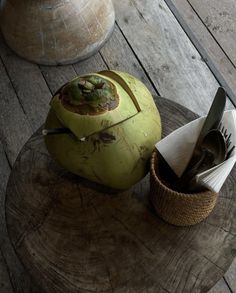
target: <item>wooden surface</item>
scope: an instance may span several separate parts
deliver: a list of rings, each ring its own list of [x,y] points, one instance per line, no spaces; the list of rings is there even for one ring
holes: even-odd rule
[[[235,67],[236,63],[236,51],[235,53],[236,41],[235,37],[236,29],[236,22],[235,24],[236,10],[235,1],[231,0],[225,0],[221,1],[221,5],[217,5],[219,1],[215,0],[189,0],[189,2],[194,8],[214,37],[217,42],[228,57],[232,62]]]
[[[149,186],[149,176],[128,191],[115,194],[106,193],[102,188],[66,171],[53,162],[46,149],[42,136],[36,135],[27,142],[14,164],[8,184],[6,202],[6,216],[8,231],[14,247],[19,257],[36,282],[40,286],[47,292],[110,292],[120,292],[136,290],[140,292],[205,292],[213,286],[222,276],[234,258],[236,247],[234,236],[236,232],[236,220],[234,216],[236,209],[235,195],[236,167],[232,172],[220,194],[217,205],[210,216],[203,222],[190,228],[180,228],[168,224],[157,217],[148,200]],[[179,105],[162,98],[156,101],[162,117],[164,136],[194,119],[196,115]]]
[[[201,60],[201,58],[167,7],[164,1],[149,0],[145,1],[140,0],[132,1],[120,0],[115,4],[116,13],[119,17],[117,22],[122,31],[126,36],[135,53],[138,55],[141,62],[146,69],[155,86],[161,95],[165,97],[181,103],[195,112],[199,111],[200,105],[204,101],[205,107],[209,107],[211,102],[209,95],[213,97],[218,84],[206,66]],[[195,74],[201,70],[202,75]],[[208,87],[207,92],[204,90]],[[177,80],[176,76],[180,76]]]
[[[234,103],[236,104],[236,70],[233,55],[225,50],[225,46],[235,52],[235,38],[231,35],[233,30],[235,30],[235,23],[233,15],[235,12],[234,0],[218,1],[211,0],[209,1],[199,1],[177,0],[167,0],[167,2],[173,4],[186,29],[187,26],[194,42],[201,52],[203,58],[208,65],[214,72],[214,74],[226,88],[230,96],[234,99]],[[228,33],[223,32],[226,30]]]
[[[236,103],[236,69],[232,60],[215,37],[214,30],[209,29],[209,22],[210,16],[204,17],[204,14],[212,14],[214,18],[214,10],[220,12],[215,17],[219,21],[216,26],[218,28],[225,29],[222,25],[222,21],[229,16],[232,12],[228,10],[229,3],[233,6],[234,1],[232,0],[222,2],[208,1],[208,5],[198,5],[202,1],[174,0],[167,0],[167,2],[173,6],[177,13],[179,18],[182,20],[184,29],[188,32],[193,41],[199,49],[201,55],[208,66],[213,70],[214,74],[222,85],[225,87],[228,93],[234,101],[234,106]],[[226,46],[230,46],[234,49],[234,38],[230,38],[228,37],[226,41]],[[233,27],[235,24],[234,19],[232,17],[229,22]],[[205,11],[202,14],[201,11]],[[226,2],[228,2],[226,6]]]
[[[112,0],[73,0],[69,1],[59,0],[27,1],[29,0],[17,1],[7,0],[2,3],[1,16],[0,20],[1,24],[2,32],[9,46],[20,56],[37,63],[41,64],[56,65],[73,63],[86,58],[97,52],[110,36],[113,30],[115,18]]]
[[[1,204],[0,247],[2,254],[0,265],[0,277],[1,291],[6,290],[10,292],[9,287],[14,292],[41,292],[24,269],[16,256],[7,236],[3,206],[5,195],[6,182],[12,166],[20,149],[30,136],[43,123],[47,113],[51,93],[55,92],[60,86],[78,74],[110,68],[126,71],[143,80],[154,95],[158,90],[161,95],[178,102],[200,115],[206,114],[216,91],[218,83],[204,61],[191,42],[190,42],[164,1],[145,1],[145,5],[140,1],[122,1],[122,7],[119,6],[120,1],[114,0],[117,23],[113,35],[99,53],[85,61],[72,65],[54,67],[38,66],[17,57],[6,45],[0,36],[0,141],[0,200]],[[221,279],[214,288],[212,292],[236,292],[235,282],[236,268],[234,262],[226,275],[225,279]],[[123,15],[124,9],[129,18],[128,24]],[[228,101],[228,108],[233,107]],[[152,13],[151,9],[155,9],[155,14]]]

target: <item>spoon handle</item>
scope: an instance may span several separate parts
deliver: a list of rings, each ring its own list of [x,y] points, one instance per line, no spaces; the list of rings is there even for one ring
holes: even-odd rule
[[[217,129],[219,125],[223,115],[225,107],[226,101],[226,93],[223,87],[219,87],[213,101],[202,128],[196,143],[192,156],[189,161],[185,169],[185,172],[188,172],[189,169],[192,169],[192,167],[195,163],[199,153],[199,151],[201,148],[201,144],[204,138],[209,131],[213,129]]]
[[[202,172],[212,167],[214,163],[214,156],[210,151],[205,148],[202,148],[200,156],[196,163],[186,172],[185,172],[181,178],[179,178],[175,185],[175,189],[178,191],[192,191],[190,192],[195,191],[196,187],[197,187],[194,179],[196,175],[200,172]]]

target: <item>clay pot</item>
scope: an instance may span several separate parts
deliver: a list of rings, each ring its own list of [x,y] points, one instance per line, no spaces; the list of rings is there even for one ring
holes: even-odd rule
[[[14,0],[4,0],[1,6],[1,14],[0,18],[1,24],[1,29],[7,43],[17,54],[26,59],[40,64],[53,65],[73,63],[86,58],[98,51],[111,34],[114,24],[115,17],[113,5],[111,0]]]

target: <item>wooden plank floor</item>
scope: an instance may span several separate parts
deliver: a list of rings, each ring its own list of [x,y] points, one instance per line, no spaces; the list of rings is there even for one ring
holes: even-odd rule
[[[72,65],[54,67],[40,66],[30,63],[16,56],[7,46],[0,35],[0,224],[0,293],[11,292],[38,292],[38,289],[22,266],[10,244],[6,229],[4,214],[4,201],[6,184],[12,166],[22,146],[37,128],[43,124],[49,108],[48,104],[51,96],[60,86],[78,74],[97,71],[108,68],[116,69],[129,72],[139,78],[146,84],[153,94],[159,94],[183,105],[200,115],[206,115],[219,83],[181,27],[166,4],[164,0],[114,0],[117,21],[112,37],[99,53],[85,61]],[[210,293],[231,292],[236,292],[236,261],[223,278],[216,284]],[[205,26],[190,4],[186,10],[185,0],[176,0],[179,4],[178,8],[184,11],[183,16],[188,18],[190,14],[194,24],[193,28],[201,24],[202,36],[206,43]],[[223,68],[221,72],[227,80],[231,89],[236,89],[233,63],[227,57],[221,58],[218,66],[225,64],[232,67]],[[214,38],[209,41],[209,46],[215,44]],[[217,56],[222,56],[222,51],[217,46],[219,52]],[[232,104],[228,101],[227,108],[233,108]]]
[[[220,47],[224,53],[235,67],[236,65],[236,50],[235,52],[236,42],[235,36],[236,30],[236,22],[235,24],[236,10],[235,1],[231,0],[222,0],[220,4],[218,0],[189,0],[189,2],[206,27],[214,38],[216,42]]]
[[[207,1],[181,0],[166,0],[166,1],[195,45],[201,53],[202,57],[214,73],[219,82],[224,86],[236,105],[236,69],[234,61],[234,54],[236,45],[233,33],[236,29],[235,21],[233,17],[236,13],[235,3],[234,0],[217,1],[211,0]]]

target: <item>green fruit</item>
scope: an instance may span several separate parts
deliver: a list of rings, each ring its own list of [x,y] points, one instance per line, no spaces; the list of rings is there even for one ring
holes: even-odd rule
[[[44,128],[69,128],[73,134],[63,134],[46,136],[45,140],[48,151],[57,162],[70,171],[88,179],[116,189],[127,189],[140,180],[148,173],[148,162],[155,143],[161,139],[161,125],[160,116],[151,94],[143,83],[134,77],[126,73],[115,71],[103,71],[96,74],[91,74],[78,77],[67,84],[52,98],[50,110]]]

